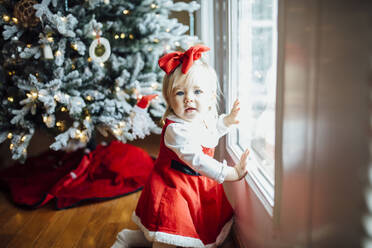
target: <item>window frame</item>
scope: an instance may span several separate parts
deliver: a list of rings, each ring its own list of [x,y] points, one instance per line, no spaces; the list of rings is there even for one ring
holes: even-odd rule
[[[279,65],[281,54],[279,54],[279,37],[276,37],[275,43],[277,41],[276,58],[277,64],[276,77],[277,81],[276,90],[275,121],[275,162],[274,171],[275,183],[270,180],[263,172],[253,152],[251,152],[248,162],[248,173],[245,179],[264,207],[269,215],[272,217],[277,210],[275,201],[278,197],[280,181],[281,161],[281,155],[282,147],[281,143],[282,131],[282,104],[280,103],[282,88],[282,80],[280,80]],[[233,27],[237,27],[236,23],[238,19],[237,13],[240,1],[230,0],[227,3],[226,13],[227,19],[227,27],[228,41],[227,56],[228,66],[226,87],[224,87],[224,92],[227,92],[227,97],[225,100],[225,109],[229,111],[237,95],[237,87],[233,87],[233,82],[237,82],[237,66],[234,66],[233,62],[236,57],[238,52],[237,39],[233,39]],[[241,148],[234,139],[231,134],[227,134],[225,145],[226,152],[234,163],[238,163],[241,153]],[[278,17],[277,15],[278,24],[279,26],[279,11],[276,5]]]

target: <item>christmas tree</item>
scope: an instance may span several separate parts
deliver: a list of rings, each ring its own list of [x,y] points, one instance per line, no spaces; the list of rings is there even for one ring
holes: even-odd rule
[[[196,2],[184,3],[165,0],[73,0],[58,1],[43,0],[41,3],[35,0],[1,0],[0,5],[2,39],[1,44],[2,56],[0,60],[0,98],[2,102],[0,109],[0,144],[9,138],[13,159],[24,160],[27,156],[27,148],[36,128],[45,128],[55,136],[55,140],[50,147],[55,150],[79,148],[86,145],[96,131],[106,135],[110,133],[117,139],[124,142],[138,138],[142,138],[152,132],[158,133],[160,129],[155,123],[161,116],[164,110],[164,103],[161,97],[161,81],[163,75],[157,65],[158,58],[167,51],[174,50],[178,47],[185,49],[197,42],[197,38],[185,34],[189,28],[168,17],[171,11],[187,11],[191,13],[200,8]],[[138,101],[145,95],[151,95],[147,100],[152,99],[150,104]]]

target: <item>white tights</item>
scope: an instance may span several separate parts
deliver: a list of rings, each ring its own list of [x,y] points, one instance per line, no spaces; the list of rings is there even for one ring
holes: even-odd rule
[[[176,246],[166,244],[157,242],[152,243],[147,240],[141,230],[133,230],[125,229],[118,233],[116,241],[112,246],[111,248],[121,248],[142,247],[163,248],[175,248]]]

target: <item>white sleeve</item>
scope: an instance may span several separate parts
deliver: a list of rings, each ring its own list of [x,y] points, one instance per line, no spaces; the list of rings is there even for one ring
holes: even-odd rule
[[[165,132],[164,137],[164,142],[167,147],[177,154],[178,157],[186,164],[195,170],[203,175],[213,179],[220,183],[224,181],[227,171],[227,166],[219,162],[213,158],[203,153],[201,145],[196,139],[191,138],[192,134],[183,124],[173,123],[168,125]]]
[[[219,116],[216,124],[217,134],[218,134],[220,138],[221,137],[226,134],[231,130],[231,127],[227,127],[224,122],[224,118],[226,115],[227,114],[223,114]]]

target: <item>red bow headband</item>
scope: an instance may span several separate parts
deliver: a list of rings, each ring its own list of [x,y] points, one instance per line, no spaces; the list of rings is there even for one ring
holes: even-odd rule
[[[201,57],[201,53],[210,50],[210,48],[206,46],[200,45],[195,45],[197,46],[190,47],[187,51],[183,52],[175,52],[169,53],[163,56],[159,59],[158,63],[161,69],[163,69],[166,73],[168,75],[171,73],[182,63],[182,73],[187,73],[187,72],[196,60],[197,60]]]

